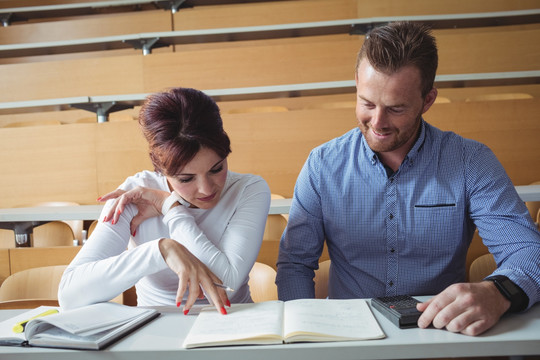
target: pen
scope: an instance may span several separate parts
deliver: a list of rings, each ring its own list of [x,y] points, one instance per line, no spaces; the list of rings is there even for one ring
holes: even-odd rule
[[[51,309],[46,311],[28,319],[20,322],[14,325],[13,330],[14,333],[20,333],[24,332],[26,324],[31,320],[36,318],[45,316],[57,313],[60,312],[56,309]]]
[[[225,291],[234,292],[235,290],[227,286],[221,284],[215,283],[214,284],[215,286],[221,288],[225,290]]]

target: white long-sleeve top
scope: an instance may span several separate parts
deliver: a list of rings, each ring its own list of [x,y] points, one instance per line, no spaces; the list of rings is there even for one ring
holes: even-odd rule
[[[136,284],[138,306],[174,305],[178,286],[178,277],[167,265],[158,248],[158,241],[163,238],[171,238],[181,243],[210,269],[226,285],[236,290],[228,294],[231,302],[251,302],[248,284],[248,276],[260,249],[270,203],[270,191],[266,181],[259,176],[229,172],[220,200],[214,208],[208,210],[175,206],[164,216],[153,217],[140,224],[134,237],[130,235],[130,221],[138,213],[134,204],[127,205],[116,224],[99,222],[92,234],[64,273],[59,286],[58,298],[62,308],[72,308],[109,300]],[[126,190],[141,186],[169,191],[166,177],[154,172],[143,171],[127,179],[119,188]],[[100,220],[109,207],[109,202],[104,208]]]

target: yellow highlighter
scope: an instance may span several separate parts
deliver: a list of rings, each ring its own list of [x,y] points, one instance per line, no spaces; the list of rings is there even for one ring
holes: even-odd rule
[[[26,324],[31,320],[36,318],[45,316],[57,313],[60,312],[56,309],[50,309],[31,318],[20,322],[14,325],[13,330],[14,333],[20,333],[24,332]]]

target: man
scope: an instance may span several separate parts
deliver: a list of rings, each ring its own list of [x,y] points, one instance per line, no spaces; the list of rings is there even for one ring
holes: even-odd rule
[[[423,313],[418,322],[419,327],[433,326],[470,335],[480,334],[495,324],[503,313],[526,310],[540,299],[540,235],[502,166],[487,146],[435,128],[421,118],[436,100],[437,91],[433,86],[438,60],[435,40],[426,26],[410,23],[394,23],[375,29],[368,35],[358,55],[355,75],[357,91],[356,115],[358,127],[312,151],[297,180],[288,225],[281,240],[276,283],[280,300],[314,297],[313,276],[326,239],[331,261],[328,290],[329,298],[366,298],[395,295],[437,295],[417,307]],[[465,262],[467,250],[476,227],[499,266],[488,280],[477,283],[465,283]]]

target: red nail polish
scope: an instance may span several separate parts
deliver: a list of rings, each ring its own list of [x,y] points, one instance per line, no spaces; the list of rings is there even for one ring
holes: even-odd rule
[[[136,232],[138,231],[134,230],[132,236],[135,237],[136,236]]]
[[[188,315],[189,311],[190,310],[185,310],[183,311],[184,315]]]
[[[101,201],[102,197],[98,197],[97,200],[99,203]]]
[[[115,224],[115,220],[113,219],[112,218],[111,224],[114,225]]]
[[[106,215],[103,220],[103,222],[107,222],[108,218]]]
[[[226,305],[229,307],[231,307],[231,304],[229,300],[227,298],[226,303]]]
[[[220,307],[222,308],[220,310],[221,314],[226,315],[227,315],[227,313],[224,307]]]
[[[177,302],[176,305],[178,307],[180,307],[181,303],[182,302]]]

